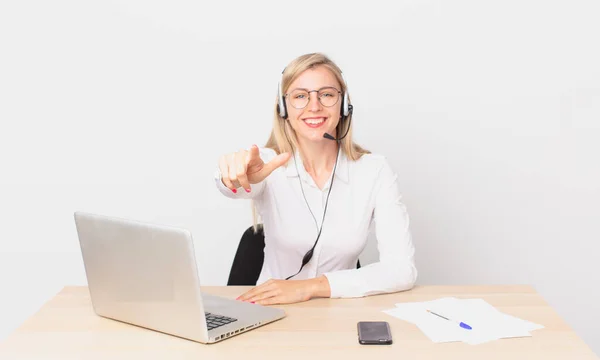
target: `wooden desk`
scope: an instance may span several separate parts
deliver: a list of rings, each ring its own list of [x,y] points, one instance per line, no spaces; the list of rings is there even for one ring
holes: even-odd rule
[[[493,360],[540,359],[599,360],[590,349],[537,293],[530,286],[422,286],[407,292],[354,299],[317,299],[302,303],[282,306],[289,314],[284,319],[212,345],[201,344],[96,316],[93,312],[87,287],[66,287],[23,324],[0,345],[0,359],[194,359],[234,359],[238,360],[257,359],[292,359],[315,360],[319,359],[360,360],[388,359],[401,360],[426,359],[476,359]],[[503,339],[475,346],[462,343],[433,343],[413,325],[385,314],[382,310],[392,308],[396,302],[426,301],[447,296],[467,298],[476,297],[483,298],[503,312],[544,325],[545,329],[535,330],[529,338]],[[357,344],[356,323],[362,320],[384,320],[389,322],[393,333],[394,344],[386,346],[366,346]],[[205,292],[233,298],[245,291],[246,287],[204,287]]]

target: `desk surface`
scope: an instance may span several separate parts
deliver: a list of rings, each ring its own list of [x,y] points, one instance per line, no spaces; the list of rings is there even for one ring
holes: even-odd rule
[[[317,359],[342,357],[346,360],[392,359],[396,360],[423,359],[486,359],[529,359],[575,359],[580,360],[599,359],[590,349],[537,293],[530,286],[422,286],[406,292],[353,299],[317,299],[302,303],[277,306],[286,309],[286,318],[215,344],[206,345],[107,319],[94,315],[87,287],[66,287],[25,322],[0,345],[0,359],[233,359],[307,359],[311,356]],[[503,312],[544,325],[544,329],[534,331],[531,337],[498,340],[475,346],[462,343],[433,343],[412,324],[385,314],[382,310],[393,308],[395,303],[431,300],[447,296],[466,298],[483,298]],[[389,322],[393,333],[394,344],[385,346],[366,346],[357,344],[356,322],[364,320],[384,320]],[[234,299],[248,287],[204,287],[202,291]]]

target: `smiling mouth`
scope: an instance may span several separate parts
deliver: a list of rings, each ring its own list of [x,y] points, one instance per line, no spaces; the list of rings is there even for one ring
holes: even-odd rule
[[[317,128],[321,126],[325,123],[325,119],[324,117],[320,117],[318,118],[311,118],[303,119],[303,122],[308,126],[312,128]]]

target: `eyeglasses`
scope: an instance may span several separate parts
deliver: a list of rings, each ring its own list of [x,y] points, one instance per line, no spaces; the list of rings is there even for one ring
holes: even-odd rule
[[[310,100],[310,92],[317,92],[317,96],[321,104],[326,107],[330,107],[335,105],[339,100],[341,93],[342,92],[333,87],[325,87],[318,90],[313,90],[309,91],[301,89],[297,89],[285,95],[289,100],[290,104],[297,109],[302,109],[307,106]]]

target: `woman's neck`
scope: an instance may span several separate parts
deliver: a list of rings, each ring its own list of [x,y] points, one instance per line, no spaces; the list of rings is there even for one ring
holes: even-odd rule
[[[300,149],[300,154],[306,171],[314,178],[321,178],[323,177],[328,178],[335,164],[338,152],[338,146],[336,141],[328,141],[330,140],[309,144],[301,142],[299,145]]]

